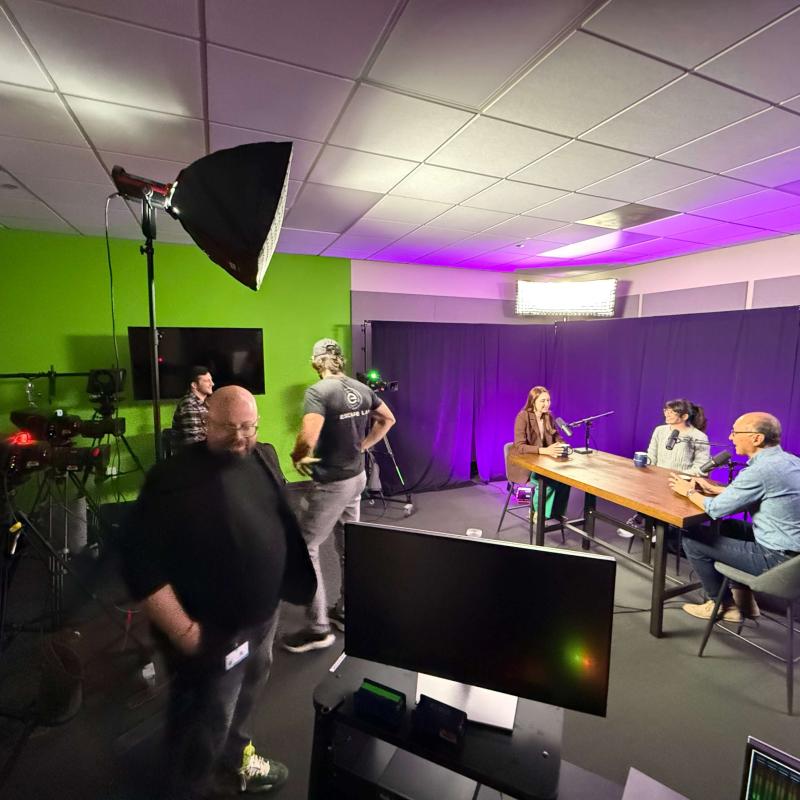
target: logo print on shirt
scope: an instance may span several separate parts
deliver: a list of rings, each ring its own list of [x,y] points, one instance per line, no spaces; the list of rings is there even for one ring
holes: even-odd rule
[[[347,406],[352,409],[358,409],[361,405],[362,399],[360,394],[353,389],[345,387],[345,401]]]

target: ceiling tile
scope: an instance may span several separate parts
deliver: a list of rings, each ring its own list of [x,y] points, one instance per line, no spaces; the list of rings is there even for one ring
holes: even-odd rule
[[[637,202],[658,192],[663,192],[708,177],[707,173],[680,166],[654,160],[650,160],[611,177],[592,184],[585,189],[595,195],[604,196],[631,202]]]
[[[285,207],[287,212],[292,207],[303,184],[299,181],[289,180],[287,187],[287,195]]]
[[[625,169],[647,160],[644,156],[637,155],[576,140],[569,143],[555,152],[548,155],[513,175],[514,180],[561,188],[573,191]]]
[[[33,176],[59,178],[70,180],[102,181],[107,179],[107,172],[92,151],[86,147],[77,147],[10,137],[0,137],[0,165],[19,176]]]
[[[678,215],[640,225],[631,226],[630,230],[655,236],[680,238],[680,234],[686,231],[693,230],[711,224],[711,220],[699,216],[686,214],[680,214]]]
[[[38,216],[29,217],[6,215],[0,212],[0,224],[10,229],[33,230],[51,232],[76,233],[75,229],[51,212]]]
[[[478,208],[514,213],[521,213],[532,209],[544,203],[564,195],[564,191],[526,183],[504,180],[493,185],[465,201],[463,205]]]
[[[33,0],[17,0],[11,4],[13,11],[61,92],[96,99],[187,116],[202,116],[202,109],[200,42],[190,39]]]
[[[99,151],[109,173],[117,164],[131,174],[161,182],[170,183],[175,181],[179,173],[188,164],[185,162],[169,161],[161,159],[151,158],[107,151]]]
[[[721,172],[785,150],[797,144],[800,139],[800,116],[777,108],[771,108],[692,142],[664,153],[660,157],[666,160],[715,172]]]
[[[330,143],[397,157],[420,161],[426,158],[474,116],[469,113],[371,86],[360,85],[351,99],[330,137]]]
[[[459,203],[496,182],[495,178],[423,164],[413,172],[392,190],[392,194],[440,202]]]
[[[515,268],[520,259],[514,257],[506,251],[492,251],[478,256],[460,261],[457,265],[458,268],[483,269],[500,269],[504,271],[510,271]]]
[[[277,134],[253,130],[215,123],[210,123],[209,130],[210,152],[222,149],[227,149],[249,143],[291,140],[293,145],[290,172],[292,178],[300,181],[305,180],[312,165],[322,147],[321,143],[309,141],[295,137],[291,138]]]
[[[560,245],[553,249],[541,252],[544,256],[570,259],[586,257],[594,254],[615,250],[629,245],[638,244],[654,238],[643,234],[620,230],[616,230],[602,235],[567,245]]]
[[[740,222],[767,229],[787,233],[800,233],[800,205],[796,205],[791,207],[767,213],[757,215],[740,220]]]
[[[374,80],[430,96],[477,108],[505,81],[524,65],[591,5],[587,0],[505,0],[501,3],[479,3],[460,0],[410,0],[371,69],[370,76]]]
[[[318,255],[337,239],[338,234],[309,230],[295,229],[282,227],[276,248],[277,252],[295,254]]]
[[[394,240],[385,238],[353,235],[348,232],[340,237],[324,251],[324,255],[329,256],[360,259],[367,259],[378,251],[390,244]]]
[[[197,38],[200,34],[198,8],[197,0],[171,0],[167,3],[157,0],[138,0],[134,3],[123,0],[59,0],[59,5],[87,11],[156,28]],[[15,6],[20,0],[13,0]]]
[[[463,206],[456,206],[435,219],[435,226],[480,232],[494,225],[507,221],[513,215],[494,211]]]
[[[415,168],[418,163],[329,145],[324,148],[309,177],[310,180],[316,183],[375,192],[386,193]]]
[[[574,136],[585,131],[680,75],[680,71],[589,35],[579,32],[574,34],[487,110],[489,115],[550,131]]]
[[[513,236],[522,239],[535,237],[544,234],[549,235],[549,232],[564,227],[562,223],[557,221],[527,216],[519,216],[495,226],[491,230],[492,234]]]
[[[785,108],[800,112],[800,94],[797,97],[783,103],[781,105],[782,108]]]
[[[737,238],[752,238],[763,234],[763,230],[754,227],[724,222],[720,222],[697,229],[681,233],[679,239],[697,243],[712,244]]]
[[[474,232],[466,229],[442,228],[437,225],[427,225],[419,228],[402,238],[401,243],[412,243],[429,247],[429,252],[470,237]]]
[[[26,46],[20,39],[4,12],[0,7],[0,74],[5,82],[48,90],[53,88]]]
[[[765,103],[691,75],[687,75],[584,135],[583,139],[623,149],[655,155],[709,133],[766,108]]]
[[[774,190],[763,190],[743,197],[697,209],[698,213],[706,217],[726,221],[735,221],[800,204],[800,198],[796,195]]]
[[[209,119],[215,122],[267,131],[273,131],[282,136],[294,136],[315,141],[323,141],[327,136],[353,86],[352,81],[210,45],[208,49],[208,67]]]
[[[10,136],[71,145],[86,146],[86,141],[60,100],[54,93],[0,83],[0,108],[4,109],[0,117],[0,135]]]
[[[234,14],[229,0],[205,0],[208,41],[331,73],[354,78],[359,76],[395,5],[394,0],[338,0],[334,3],[321,3],[317,0],[294,0],[290,3],[265,3],[261,0],[237,0]]]
[[[607,4],[585,24],[584,28],[658,57],[686,67],[692,67],[719,52],[785,12],[796,4],[791,0],[760,0],[756,3],[732,3],[728,0],[646,0],[613,0]]]
[[[189,164],[206,153],[202,121],[193,119],[79,98],[67,97],[67,101],[87,134],[98,149],[120,153],[127,153]]]
[[[482,254],[497,250],[504,244],[504,240],[487,241],[489,240],[476,241],[472,239],[466,239],[437,250],[419,259],[418,262],[441,263],[458,263]],[[510,258],[506,253],[505,260]]]
[[[59,213],[84,235],[104,236],[105,231],[105,208],[100,209],[83,204],[62,205]],[[119,198],[114,198],[109,205],[108,217],[109,221],[109,232],[110,236],[144,238],[141,229],[140,223],[125,203]],[[159,215],[157,225],[160,240],[162,218],[166,219],[166,215]]]
[[[420,225],[427,223],[451,207],[451,203],[442,203],[412,198],[390,195],[382,198],[366,213],[364,217],[401,222],[405,222]]]
[[[480,117],[466,127],[428,159],[428,163],[503,177],[533,161],[568,141],[565,137],[557,136],[499,120]]]
[[[13,179],[9,180],[6,173],[0,173],[0,182],[18,186],[16,189],[6,188],[0,188],[0,215],[34,219],[45,219],[50,217],[53,213],[44,203]]]
[[[340,233],[347,229],[381,198],[377,193],[306,183],[303,189],[286,218],[286,225],[291,228],[297,228],[309,231],[315,230]]]
[[[800,93],[800,78],[798,74],[798,44],[800,40],[800,12],[796,12],[774,24],[699,68],[699,72],[774,102],[781,102]]]
[[[654,206],[677,211],[693,211],[716,202],[721,202],[757,192],[760,188],[755,185],[720,176],[712,176],[686,186],[645,198],[645,202]]]
[[[30,190],[40,197],[46,204],[59,214],[66,214],[66,210],[78,206],[92,211],[98,223],[102,223],[104,217],[106,200],[115,190],[110,178],[104,183],[98,184],[82,182],[44,178],[28,178],[26,184]]]
[[[407,222],[400,222],[362,217],[346,233],[347,236],[356,235],[367,238],[381,238],[386,240],[393,241],[401,237],[406,235],[418,227],[417,223]]]
[[[583,224],[593,225],[617,230],[630,228],[650,222],[672,216],[674,212],[656,207],[634,203],[629,203],[614,208],[608,211],[589,217],[581,218],[577,220]]]
[[[603,213],[619,206],[619,201],[587,195],[572,193],[548,203],[538,206],[534,212],[536,216],[568,222],[572,222],[581,219]]]
[[[776,187],[795,180],[800,179],[800,147],[727,171],[725,174],[733,178],[749,181],[769,187]]]
[[[575,223],[555,230],[546,232],[544,237],[549,241],[561,244],[570,244],[608,234],[608,229],[594,226],[583,225]]]

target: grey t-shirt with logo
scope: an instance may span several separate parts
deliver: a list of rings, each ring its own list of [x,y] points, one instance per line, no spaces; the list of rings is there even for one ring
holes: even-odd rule
[[[359,475],[364,469],[364,457],[360,450],[360,445],[366,434],[370,413],[383,402],[371,388],[354,379],[343,375],[324,378],[306,390],[304,402],[304,413],[314,413],[322,415],[325,419],[314,455],[320,462],[313,465],[313,480],[324,483],[342,480]]]

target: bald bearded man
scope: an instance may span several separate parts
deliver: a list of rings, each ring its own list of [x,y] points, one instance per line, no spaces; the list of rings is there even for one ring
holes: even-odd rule
[[[739,417],[735,422],[729,436],[737,454],[748,457],[747,465],[727,487],[717,486],[702,478],[683,479],[674,473],[668,480],[673,491],[687,498],[714,519],[744,511],[750,512],[752,522],[734,519],[722,521],[718,535],[703,527],[689,529],[683,539],[684,549],[709,598],[717,598],[724,578],[714,567],[715,560],[756,576],[800,553],[800,459],[780,448],[781,426],[777,418],[767,412],[750,412]],[[746,616],[758,616],[759,611],[749,590],[734,588],[732,597],[724,598],[720,608],[723,620],[741,622],[743,610]],[[683,610],[693,616],[709,620],[713,612],[714,599],[701,604],[684,604]]]
[[[259,419],[254,397],[241,387],[229,386],[214,393],[208,400],[207,440],[186,446],[178,455],[152,468],[125,528],[124,564],[129,586],[153,625],[155,638],[166,654],[172,675],[167,732],[167,797],[181,799],[205,797],[209,791],[261,792],[275,789],[287,780],[288,770],[282,763],[258,756],[244,727],[269,674],[280,599],[303,605],[315,595],[316,579],[298,524],[284,496],[284,479],[273,446],[255,443]]]

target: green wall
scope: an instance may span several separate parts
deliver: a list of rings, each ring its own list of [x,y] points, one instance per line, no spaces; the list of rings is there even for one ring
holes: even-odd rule
[[[310,348],[316,339],[329,336],[338,339],[350,353],[350,260],[310,256],[275,254],[258,293],[238,283],[194,246],[155,242],[156,320],[161,326],[263,327],[266,395],[256,397],[261,417],[259,440],[274,443],[289,480],[298,479],[288,457],[300,421],[303,389],[316,378],[310,366]],[[57,372],[83,371],[112,366],[114,359],[105,239],[4,229],[0,233],[0,285],[2,293],[0,320],[0,373],[46,372],[52,364]],[[139,251],[140,241],[111,239],[117,338],[121,365],[130,368],[126,327],[148,325],[146,261]],[[153,462],[151,403],[124,400],[119,408],[127,423],[128,440],[146,466]],[[85,392],[86,378],[59,378],[55,405],[88,419],[92,410]],[[15,430],[8,416],[10,409],[25,407],[24,380],[4,379],[0,381],[0,435]],[[175,401],[162,403],[162,424],[169,426]],[[115,488],[135,489],[140,475]],[[36,381],[46,404],[47,380]]]

